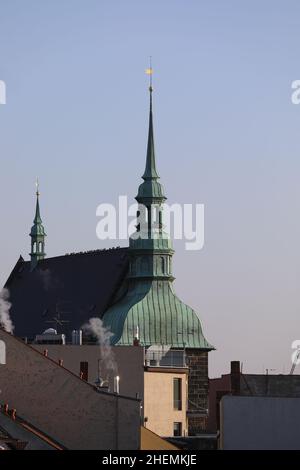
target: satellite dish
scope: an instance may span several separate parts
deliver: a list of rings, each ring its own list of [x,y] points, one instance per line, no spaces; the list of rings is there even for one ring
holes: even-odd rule
[[[50,334],[57,335],[57,330],[56,330],[53,328],[49,328],[47,329],[42,333],[45,334]]]

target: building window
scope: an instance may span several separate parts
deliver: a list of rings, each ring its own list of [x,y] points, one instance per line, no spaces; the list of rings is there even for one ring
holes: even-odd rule
[[[137,212],[137,224],[136,226],[137,232],[140,232],[140,216],[141,214],[139,209]]]
[[[88,381],[88,362],[80,362],[80,376],[83,380]]]
[[[162,212],[160,208],[159,213],[159,227],[161,230],[162,226]]]
[[[173,425],[173,435],[176,436],[181,436],[182,434],[182,423],[180,422],[174,422]]]
[[[180,378],[174,378],[173,381],[173,400],[174,410],[182,410],[182,379]]]
[[[6,364],[6,345],[4,341],[0,340],[0,364]]]

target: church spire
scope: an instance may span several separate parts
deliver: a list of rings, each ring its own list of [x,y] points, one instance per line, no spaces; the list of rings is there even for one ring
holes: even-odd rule
[[[30,252],[32,269],[36,266],[39,260],[44,259],[45,255],[44,249],[45,247],[45,239],[46,235],[40,214],[39,197],[40,196],[39,189],[39,183],[37,179],[36,186],[36,205],[35,216],[33,221],[33,225],[31,229],[30,235],[31,239],[31,254]]]
[[[35,225],[43,223],[40,215],[39,198],[40,192],[39,194],[38,183],[37,181],[36,201],[36,208],[34,221],[33,221]]]
[[[148,180],[155,180],[159,178],[159,176],[156,169],[155,154],[154,140],[153,123],[152,100],[152,95],[153,91],[152,84],[152,78],[150,78],[150,84],[149,88],[150,96],[150,104],[149,121],[148,142],[147,147],[147,151],[146,164],[145,171],[142,177],[145,181]],[[150,68],[151,74],[150,77],[152,77],[152,68]]]
[[[173,253],[172,243],[168,234],[164,231],[163,218],[163,205],[166,199],[163,187],[159,180],[159,176],[156,169],[155,159],[153,127],[152,96],[153,91],[151,78],[152,70],[151,66],[145,71],[150,77],[150,103],[149,126],[145,173],[142,175],[143,181],[139,186],[136,198],[138,204],[136,232],[131,236],[129,241],[130,265],[130,271],[128,277],[133,283],[161,281],[171,282],[174,278],[172,274],[171,261]]]
[[[152,108],[152,84],[150,79],[150,112],[146,167],[136,198],[138,205],[136,231],[129,237],[129,268],[127,276],[127,292],[116,301],[104,314],[103,318],[104,326],[113,333],[110,342],[115,345],[131,345],[136,337],[137,325],[139,329],[139,342],[145,347],[157,345],[166,345],[175,349],[184,349],[188,348],[208,351],[214,348],[206,340],[203,335],[200,321],[196,313],[175,295],[172,284],[174,277],[172,273],[172,257],[174,252],[171,240],[164,228],[163,221],[163,205],[166,199],[155,165]],[[151,78],[152,70],[150,63],[150,68],[146,72]]]
[[[150,57],[150,68],[146,69],[146,73],[150,76],[150,84],[149,88],[150,98],[149,123],[148,136],[147,150],[145,171],[142,177],[143,183],[139,186],[138,193],[136,197],[137,202],[142,204],[147,207],[154,203],[162,204],[166,199],[163,188],[159,181],[159,176],[156,169],[155,153],[154,140],[153,121],[152,98],[153,91],[152,82],[152,77],[153,71]]]

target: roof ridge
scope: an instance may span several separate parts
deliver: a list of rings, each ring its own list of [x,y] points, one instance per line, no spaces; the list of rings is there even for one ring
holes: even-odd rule
[[[70,374],[82,383],[83,383],[90,387],[95,393],[108,395],[113,396],[118,396],[119,398],[123,398],[136,401],[140,401],[142,400],[132,397],[121,394],[117,394],[114,392],[107,392],[102,390],[96,389],[95,388],[92,384],[82,379],[77,375],[69,369],[67,368],[63,365],[61,365],[53,359],[48,356],[46,356],[40,351],[36,349],[32,346],[30,344],[26,343],[20,338],[19,337],[7,332],[2,328],[0,326],[0,331],[5,333],[7,335],[11,336],[19,342],[26,347],[30,348],[30,349],[44,358],[52,362],[56,367],[60,369],[64,369],[66,372]]]
[[[51,260],[60,258],[64,259],[68,257],[71,257],[83,255],[94,255],[106,253],[110,253],[118,251],[126,251],[130,248],[128,247],[121,247],[117,246],[119,247],[115,247],[99,249],[83,251],[66,253],[62,255],[53,256],[51,257],[47,257],[42,260],[39,261],[39,265]],[[20,258],[19,258],[15,266],[15,268],[17,264],[30,264],[30,260],[25,261],[24,259],[20,260]]]

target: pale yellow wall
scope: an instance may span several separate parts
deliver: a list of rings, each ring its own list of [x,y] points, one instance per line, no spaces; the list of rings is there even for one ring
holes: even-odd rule
[[[187,375],[184,373],[162,372],[153,372],[146,371],[144,377],[144,416],[148,418],[147,422],[145,422],[145,427],[161,436],[173,436],[173,422],[182,422],[182,434],[187,436],[187,422],[186,415],[187,393]],[[180,411],[174,410],[173,403],[173,378],[182,378],[182,410]]]

